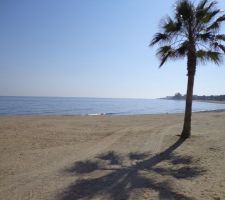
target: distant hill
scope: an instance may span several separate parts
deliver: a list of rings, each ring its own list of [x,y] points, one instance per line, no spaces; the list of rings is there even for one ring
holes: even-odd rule
[[[197,95],[193,95],[193,100],[205,100],[210,101],[208,100],[213,101],[225,101],[225,95],[216,95],[204,96],[206,95],[201,96]],[[168,96],[160,99],[164,99],[179,100],[184,100],[186,99],[186,95],[182,95],[181,93],[177,93],[173,96]]]

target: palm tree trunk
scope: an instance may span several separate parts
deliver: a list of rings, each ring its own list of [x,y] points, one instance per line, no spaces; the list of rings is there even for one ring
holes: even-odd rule
[[[186,138],[190,137],[191,133],[191,124],[192,108],[192,99],[193,95],[194,79],[194,75],[188,75],[188,81],[186,97],[186,102],[185,113],[183,129],[181,136],[181,138]]]
[[[194,84],[194,80],[196,68],[196,52],[195,45],[192,43],[189,48],[188,55],[187,69],[188,71],[188,80],[186,97],[186,101],[185,114],[184,121],[183,130],[181,134],[181,138],[187,138],[191,136],[191,125],[192,107],[193,90]]]

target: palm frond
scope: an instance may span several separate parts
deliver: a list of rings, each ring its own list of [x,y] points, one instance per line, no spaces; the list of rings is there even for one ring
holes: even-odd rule
[[[212,1],[210,4],[209,1],[204,1],[204,0],[196,7],[195,14],[196,22],[195,29],[198,33],[202,28],[202,27],[207,26],[211,26],[209,25],[208,25],[217,15],[218,14],[221,12],[219,8],[218,10],[216,7],[217,2],[216,1]],[[218,28],[217,24],[214,24],[211,28],[217,29]],[[209,28],[208,30],[210,30]]]
[[[208,59],[215,63],[215,64],[220,65],[218,64],[222,63],[222,56],[220,52],[212,51],[208,51],[207,54]]]
[[[208,0],[201,0],[198,5],[197,4],[196,10],[202,10],[208,2]]]
[[[153,46],[158,43],[161,42],[165,42],[170,40],[170,36],[168,34],[164,33],[156,33],[153,38],[149,46]]]
[[[175,51],[176,56],[177,58],[180,57],[180,58],[185,56],[186,55],[188,51],[188,47],[189,43],[188,41],[184,41],[184,42],[180,44],[180,45]]]
[[[203,8],[207,11],[211,11],[209,10],[214,9],[217,4],[217,1],[211,1],[209,5]]]
[[[208,26],[206,30],[208,31],[211,30],[218,30],[220,28],[220,24],[225,21],[225,15],[218,17],[209,27]]]
[[[168,60],[169,57],[173,57],[174,51],[171,46],[163,46],[161,47],[160,47],[157,53],[157,55],[159,58],[161,62],[159,66],[160,67],[162,67],[164,63]]]
[[[212,49],[219,52],[222,51],[224,54],[225,52],[225,46],[217,42],[212,42],[210,45],[211,49]]]
[[[159,58],[161,62],[159,67],[163,66],[164,63],[169,59],[174,59],[181,58],[185,57],[188,50],[188,41],[184,41],[186,42],[181,43],[176,49],[172,47],[167,45],[160,47],[157,53],[157,55]]]
[[[201,20],[202,23],[209,23],[219,12],[220,14],[220,10],[218,8],[217,10],[213,10],[215,11],[205,13],[205,15]]]
[[[208,0],[204,0],[200,2],[196,8],[196,17],[198,24],[206,14],[207,13],[207,9],[205,9],[205,6],[208,2]]]
[[[162,23],[162,27],[165,33],[174,33],[180,31],[181,25],[178,21],[175,21],[173,20],[169,17],[167,17]]]
[[[225,54],[225,46],[221,44],[219,44],[218,46]]]
[[[177,4],[176,11],[176,17],[181,20],[184,21],[189,21],[189,22],[193,20],[194,16],[194,5],[188,0],[182,0]]]
[[[218,22],[222,22],[225,21],[225,15],[220,16],[217,20]]]
[[[213,30],[218,30],[220,28],[220,24],[216,21],[214,22],[209,26],[205,29],[208,31]]]
[[[225,34],[217,34],[215,37],[216,40],[225,41]]]
[[[198,50],[196,53],[196,54],[198,61],[199,61],[205,64],[208,61],[210,61],[218,65],[222,63],[222,55],[221,53],[216,51],[212,51]]]
[[[212,39],[213,39],[212,36],[213,34],[211,32],[208,32],[204,33],[200,33],[196,34],[196,40],[197,40],[201,41],[206,42]]]

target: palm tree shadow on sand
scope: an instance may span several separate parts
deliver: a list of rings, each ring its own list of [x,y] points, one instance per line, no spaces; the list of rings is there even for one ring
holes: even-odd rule
[[[106,164],[95,160],[89,160],[76,162],[74,165],[66,169],[64,173],[71,173],[71,176],[75,174],[79,176],[78,180],[77,180],[68,187],[58,196],[60,200],[93,199],[91,198],[97,197],[97,199],[124,200],[131,198],[132,191],[140,189],[149,189],[158,193],[158,199],[163,200],[175,199],[176,200],[189,200],[194,199],[181,194],[174,190],[169,182],[165,181],[159,181],[152,177],[141,175],[144,173],[148,174],[153,173],[163,176],[171,176],[177,179],[191,179],[201,175],[206,171],[198,167],[191,167],[188,165],[192,163],[192,158],[188,156],[178,156],[172,152],[179,147],[186,139],[179,139],[171,146],[164,151],[151,157],[146,153],[129,153],[127,157],[133,164],[128,166],[123,164],[122,158],[113,151],[97,156],[100,161],[106,162]],[[182,167],[175,170],[173,167],[166,168],[155,166],[163,161],[169,161],[173,166],[176,165],[183,164]],[[92,173],[92,178],[87,174]],[[138,195],[137,198],[133,197],[131,199],[138,199]],[[95,172],[98,175],[94,177]],[[101,172],[99,177],[99,172]]]

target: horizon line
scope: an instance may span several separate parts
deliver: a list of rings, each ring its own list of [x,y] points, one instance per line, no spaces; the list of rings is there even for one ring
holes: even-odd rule
[[[32,96],[28,95],[0,95],[0,97],[32,97],[47,98],[88,98],[103,99],[141,99],[146,100],[159,99],[164,97],[150,98],[134,97],[100,97],[84,96],[46,96],[30,95]]]

